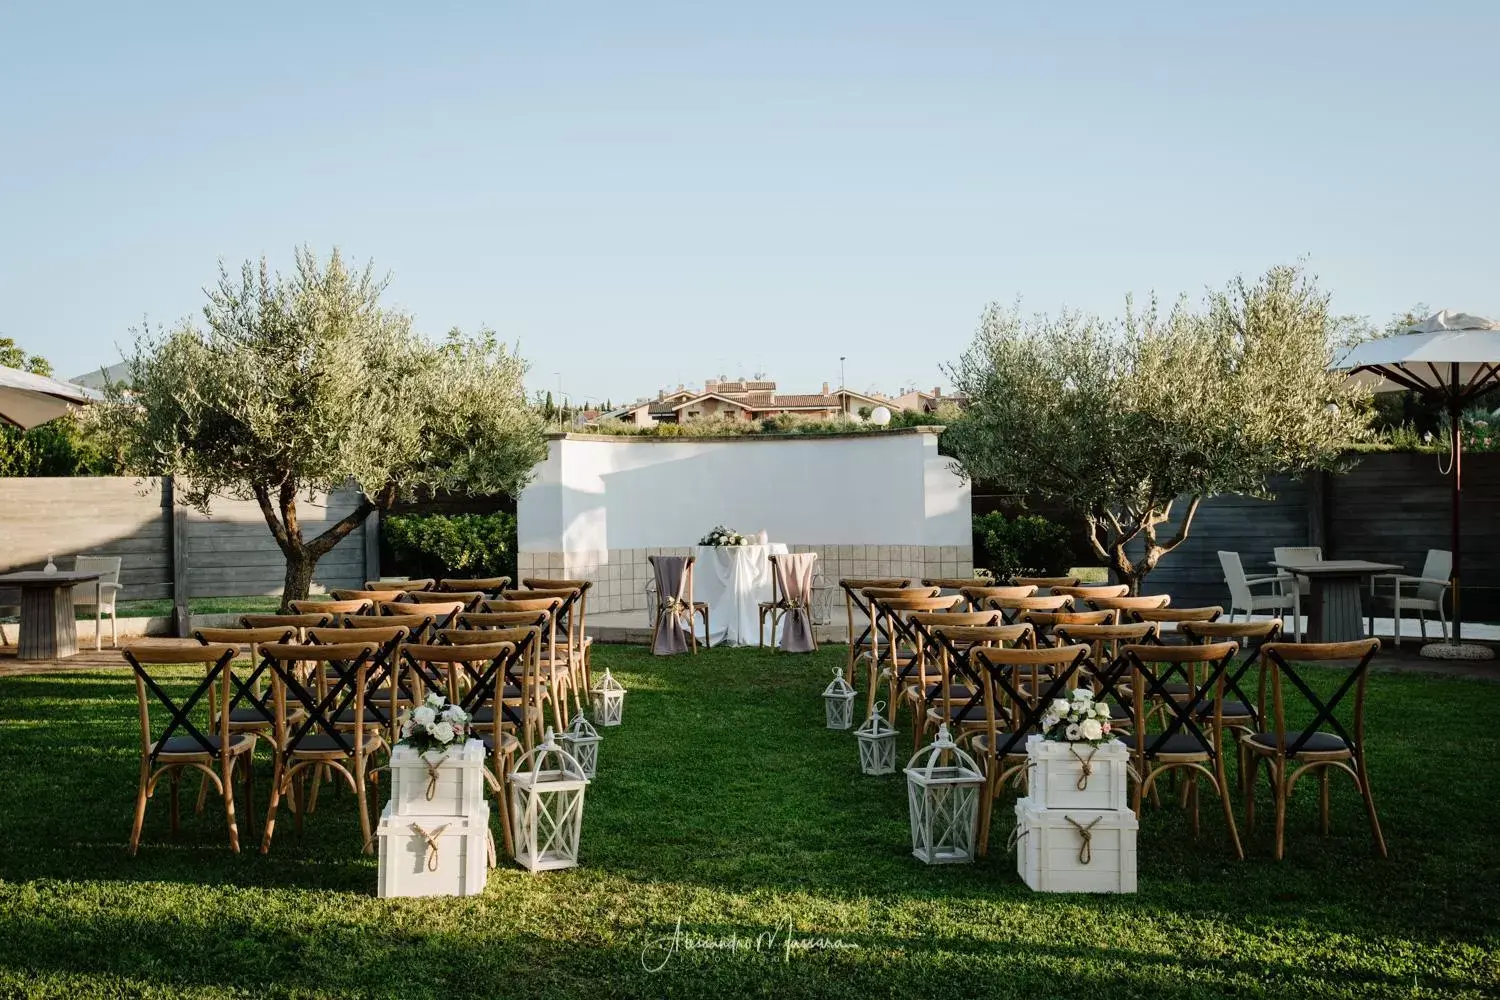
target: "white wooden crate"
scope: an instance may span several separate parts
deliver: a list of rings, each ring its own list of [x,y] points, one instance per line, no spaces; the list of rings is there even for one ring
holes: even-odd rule
[[[1115,740],[1096,746],[1044,740],[1040,735],[1031,735],[1027,742],[1029,762],[1027,795],[1039,808],[1100,810],[1126,808],[1128,803],[1127,770],[1129,753],[1125,743]],[[1078,788],[1085,760],[1091,771],[1083,789]]]
[[[483,742],[471,738],[460,749],[448,751],[445,755],[429,754],[426,759],[411,748],[398,745],[392,749],[389,765],[391,780],[390,808],[395,816],[473,816],[482,808],[487,808],[485,796],[485,756]],[[436,782],[432,798],[428,799],[429,771],[427,761],[438,761],[435,772]]]
[[[487,884],[488,805],[483,803],[478,813],[470,816],[395,815],[389,805],[382,814],[377,829],[378,844],[378,894],[380,898],[442,896],[469,896],[481,893]],[[428,835],[435,840],[437,847],[435,857],[429,846]]]
[[[1031,889],[1046,892],[1135,893],[1137,886],[1137,819],[1131,810],[1040,809],[1027,797],[1016,802],[1018,837],[1016,844],[1018,873]],[[1089,829],[1089,855],[1087,864],[1080,857],[1084,839],[1078,826]]]

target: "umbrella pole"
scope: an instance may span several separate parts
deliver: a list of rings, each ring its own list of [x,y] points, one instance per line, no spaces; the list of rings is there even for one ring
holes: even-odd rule
[[[1452,468],[1452,505],[1451,522],[1452,576],[1452,635],[1455,645],[1461,641],[1462,633],[1460,573],[1461,561],[1461,470],[1462,456],[1460,403],[1455,398],[1450,404],[1450,420]]]

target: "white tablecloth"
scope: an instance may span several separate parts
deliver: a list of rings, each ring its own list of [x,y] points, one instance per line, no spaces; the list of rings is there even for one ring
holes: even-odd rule
[[[758,604],[772,599],[772,571],[767,557],[771,554],[788,554],[788,547],[783,542],[764,545],[725,547],[700,546],[695,549],[697,559],[694,577],[694,600],[708,603],[712,644],[755,645],[759,639]],[[766,640],[769,644],[774,639],[768,634]]]

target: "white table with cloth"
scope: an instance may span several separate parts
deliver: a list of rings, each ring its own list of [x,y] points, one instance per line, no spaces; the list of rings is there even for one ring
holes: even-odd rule
[[[708,603],[712,645],[755,645],[759,640],[758,604],[772,600],[772,571],[768,556],[773,554],[784,555],[789,551],[785,542],[742,546],[699,546],[695,548],[694,600]],[[774,639],[768,634],[766,640],[769,645]]]

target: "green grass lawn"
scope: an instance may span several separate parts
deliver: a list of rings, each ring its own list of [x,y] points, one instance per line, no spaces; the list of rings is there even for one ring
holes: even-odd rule
[[[285,815],[270,855],[228,853],[220,812],[187,817],[181,838],[169,839],[165,792],[152,802],[140,856],[125,856],[138,755],[133,684],[123,671],[0,678],[0,996],[739,997],[1253,997],[1494,996],[1500,989],[1500,863],[1496,854],[1496,685],[1407,675],[1377,674],[1370,706],[1372,772],[1392,858],[1375,859],[1361,807],[1346,782],[1335,785],[1333,836],[1316,834],[1313,785],[1304,788],[1289,821],[1289,858],[1272,862],[1268,827],[1245,835],[1248,860],[1233,861],[1215,801],[1205,796],[1203,837],[1195,842],[1176,808],[1147,811],[1140,833],[1140,894],[1129,897],[1059,897],[1030,894],[1003,848],[1010,798],[998,805],[994,854],[978,865],[928,869],[910,857],[903,777],[860,777],[852,734],[823,729],[820,692],[843,647],[805,658],[726,650],[659,660],[635,648],[603,647],[595,655],[629,686],[624,726],[604,732],[600,775],[588,793],[582,868],[539,876],[501,867],[479,899],[378,901],[374,859],[361,854],[350,796],[326,797],[300,837]],[[685,934],[747,941],[739,951],[663,953],[658,945],[680,925]],[[839,940],[848,948],[786,952],[788,935]],[[756,949],[761,933],[777,934],[776,945]]]

